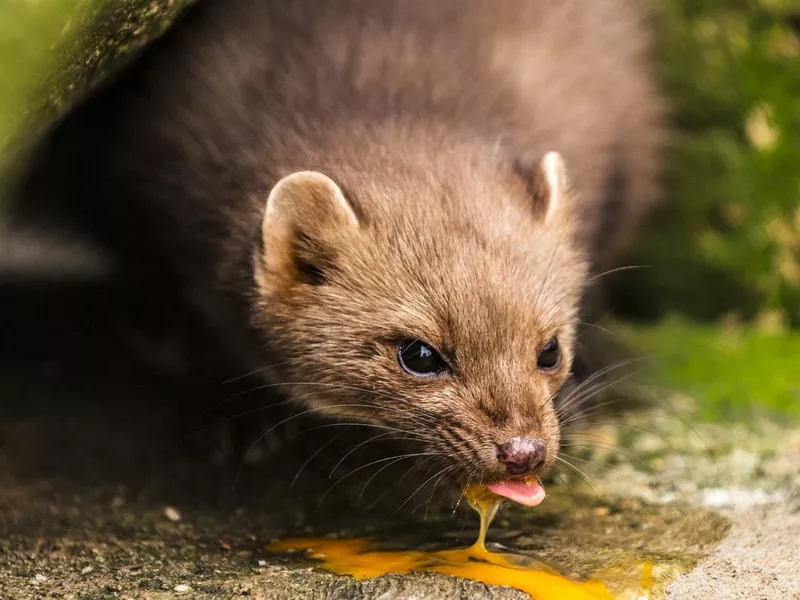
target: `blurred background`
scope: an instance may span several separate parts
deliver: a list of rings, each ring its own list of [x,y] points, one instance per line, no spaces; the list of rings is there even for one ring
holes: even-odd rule
[[[755,411],[776,414],[800,414],[800,211],[800,0],[651,0],[657,33],[656,59],[659,77],[671,105],[673,125],[666,158],[664,207],[641,236],[629,263],[648,266],[614,277],[614,325],[639,347],[665,357],[658,365],[665,382],[698,398],[700,415],[710,419],[745,417]],[[25,147],[76,100],[125,63],[128,56],[165,28],[189,0],[0,0],[0,166],[5,174],[0,181],[2,198],[13,191],[13,167],[24,159]],[[25,244],[15,245],[2,228],[2,203],[0,199],[0,267],[26,256]]]

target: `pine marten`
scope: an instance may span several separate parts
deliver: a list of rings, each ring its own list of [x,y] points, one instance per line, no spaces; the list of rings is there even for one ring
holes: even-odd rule
[[[202,0],[135,66],[65,119],[49,137],[26,182],[23,206],[45,200],[81,224],[113,254],[129,280],[158,299],[186,297],[244,370],[253,369],[299,407],[389,428],[447,468],[454,481],[481,481],[524,503],[515,480],[547,471],[558,454],[560,431],[556,398],[569,376],[576,352],[576,330],[584,289],[594,273],[613,266],[656,199],[663,110],[650,69],[648,23],[637,0]]]

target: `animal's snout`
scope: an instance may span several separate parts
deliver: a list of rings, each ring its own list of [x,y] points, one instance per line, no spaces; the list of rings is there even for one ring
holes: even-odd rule
[[[544,464],[547,456],[547,447],[543,440],[536,438],[529,438],[515,437],[502,444],[497,445],[497,458],[509,475],[523,475],[533,473]]]

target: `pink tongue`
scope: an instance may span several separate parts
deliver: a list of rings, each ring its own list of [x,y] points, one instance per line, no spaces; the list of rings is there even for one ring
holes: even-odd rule
[[[523,505],[531,507],[536,506],[544,500],[545,496],[545,491],[538,481],[525,482],[512,480],[488,485],[488,489],[493,493]]]

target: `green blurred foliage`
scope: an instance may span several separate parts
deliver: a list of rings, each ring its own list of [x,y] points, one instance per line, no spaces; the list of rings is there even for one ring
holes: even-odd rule
[[[790,417],[794,420],[800,419],[800,369],[796,366],[800,355],[800,333],[793,331],[769,332],[749,326],[722,326],[711,324],[704,325],[677,318],[668,318],[655,325],[639,326],[616,324],[614,329],[621,337],[645,355],[657,382],[684,393],[696,401],[696,418],[722,422],[764,416],[784,420]]]
[[[672,113],[672,131],[668,146],[665,175],[666,205],[644,234],[634,262],[651,266],[627,278],[623,288],[626,308],[639,315],[653,317],[676,311],[703,321],[727,314],[768,323],[772,327],[800,324],[800,0],[654,0],[658,32],[658,68]]]

